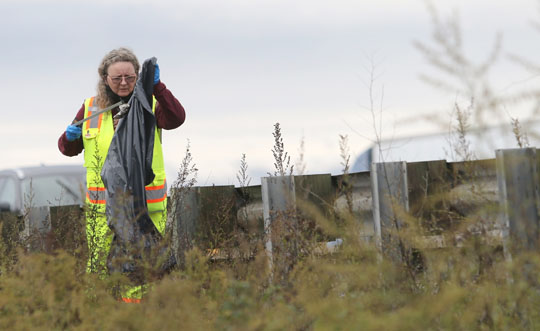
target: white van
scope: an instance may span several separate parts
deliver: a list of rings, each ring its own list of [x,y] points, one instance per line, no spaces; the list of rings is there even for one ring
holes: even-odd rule
[[[37,207],[75,205],[83,205],[86,186],[86,169],[81,165],[56,165],[54,166],[45,166],[25,167],[2,170],[0,170],[0,211],[7,211],[21,214],[27,207]]]
[[[470,159],[495,159],[495,150],[500,149],[518,148],[517,140],[510,124],[497,126],[476,128],[468,131],[462,144],[458,139],[458,135],[454,132],[444,132],[382,140],[378,143],[375,143],[363,152],[358,155],[351,168],[351,172],[361,172],[370,171],[372,163],[387,162],[397,162],[401,161],[410,162],[445,160],[449,162],[463,161],[465,159],[461,154],[465,148]],[[523,124],[523,134],[526,134],[527,142],[530,147],[540,147],[540,137],[537,133],[540,121],[530,121]]]

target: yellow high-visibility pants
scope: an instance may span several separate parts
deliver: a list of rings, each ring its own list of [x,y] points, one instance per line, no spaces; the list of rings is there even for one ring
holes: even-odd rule
[[[104,210],[101,206],[91,205],[86,213],[86,232],[89,254],[88,252],[87,273],[96,273],[103,277],[107,277],[107,258],[110,250],[113,237],[113,233],[108,226]],[[123,285],[121,290],[122,296],[122,300],[126,302],[134,302],[141,299],[146,292],[147,286],[143,285],[131,286],[133,285]],[[164,233],[167,215],[166,210],[150,213],[151,219],[159,232],[163,235]]]

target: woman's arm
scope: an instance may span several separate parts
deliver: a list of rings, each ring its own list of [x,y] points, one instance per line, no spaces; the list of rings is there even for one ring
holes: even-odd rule
[[[185,119],[185,111],[183,107],[170,90],[166,88],[165,84],[160,81],[154,87],[154,96],[156,97],[157,103],[155,113],[157,127],[168,130],[175,129],[184,123]]]
[[[83,144],[82,137],[77,138],[73,141],[69,141],[66,136],[66,132],[63,132],[58,141],[58,147],[61,153],[67,156],[73,156],[77,155],[81,153],[83,149]],[[84,115],[84,104],[83,104],[72,123],[77,121],[83,119]]]

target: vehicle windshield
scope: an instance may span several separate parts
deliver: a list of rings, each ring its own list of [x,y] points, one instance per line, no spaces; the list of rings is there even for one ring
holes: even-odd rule
[[[83,202],[84,183],[82,182],[80,177],[75,176],[57,175],[49,175],[45,176],[38,176],[31,178],[23,179],[22,186],[24,201],[24,205],[28,207],[53,206],[68,205],[82,204]]]
[[[7,203],[12,208],[17,205],[16,184],[16,183],[14,179],[10,177],[0,177],[0,203]]]

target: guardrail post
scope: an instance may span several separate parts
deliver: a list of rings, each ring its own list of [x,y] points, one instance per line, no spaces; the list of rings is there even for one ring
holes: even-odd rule
[[[390,258],[395,261],[405,262],[403,258],[403,252],[404,248],[398,232],[403,225],[402,213],[409,211],[409,206],[406,162],[391,162],[387,163],[373,163],[371,170],[374,227],[376,243],[382,255]]]
[[[272,176],[272,177],[261,177],[261,185],[265,234],[265,245],[272,279],[277,276],[282,277],[286,275],[295,262],[296,256],[296,244],[295,240],[296,234],[296,223],[295,214],[296,210],[295,187],[294,176]]]
[[[525,148],[521,149],[506,149],[496,150],[497,176],[500,203],[502,211],[500,219],[502,223],[503,231],[503,240],[506,256],[510,258],[512,252],[516,249],[534,250],[538,249],[539,222],[538,211],[539,202],[538,179],[538,158],[535,148]]]

